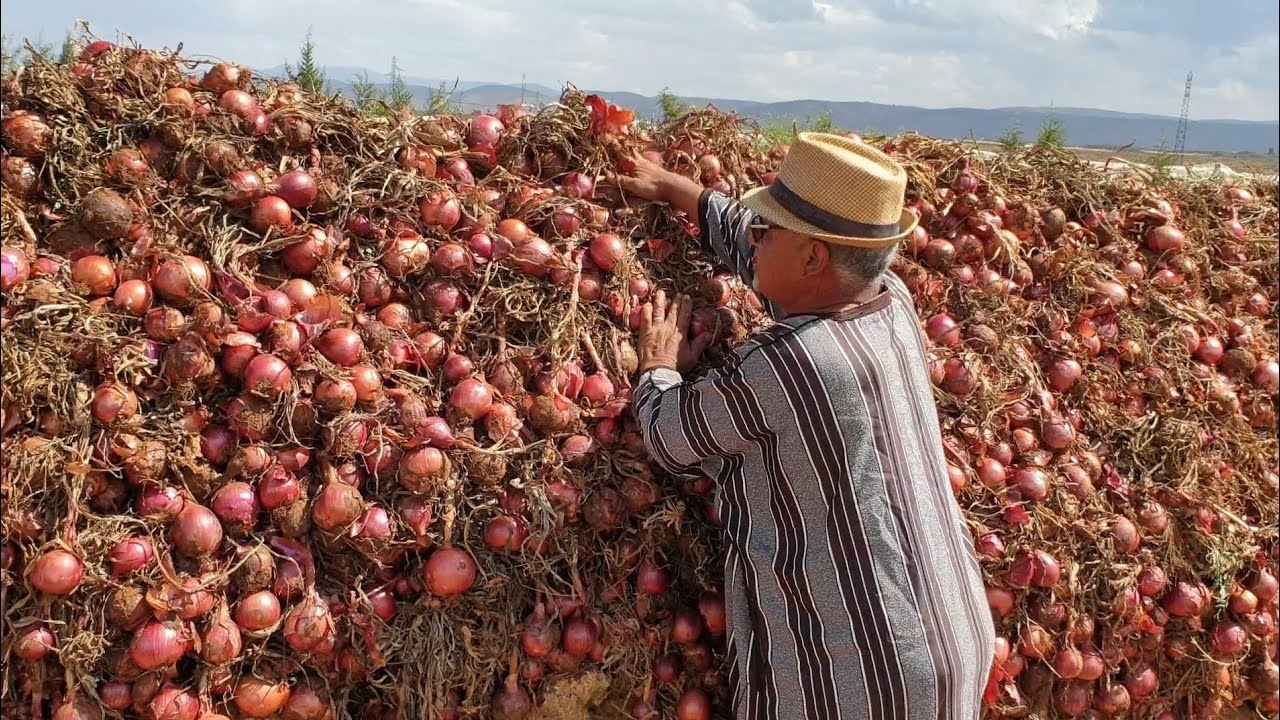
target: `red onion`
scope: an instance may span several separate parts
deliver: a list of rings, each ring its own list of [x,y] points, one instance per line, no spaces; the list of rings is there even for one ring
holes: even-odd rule
[[[1039,502],[1045,500],[1049,493],[1049,477],[1042,469],[1035,467],[1024,467],[1018,469],[1013,476],[1013,481],[1024,498],[1033,502]]]
[[[154,549],[151,539],[146,536],[130,536],[117,543],[110,552],[109,557],[112,575],[118,577],[133,573],[149,565],[154,557]]]
[[[428,283],[424,290],[426,298],[426,307],[446,317],[457,315],[465,306],[465,296],[462,289],[453,281],[445,279],[437,279]]]
[[[294,650],[301,653],[312,653],[327,655],[331,653],[336,643],[336,626],[328,605],[313,591],[309,591],[302,599],[288,610],[283,621],[282,630],[286,643]]]
[[[311,511],[313,521],[320,529],[333,532],[347,528],[360,517],[364,510],[364,502],[358,489],[350,485],[336,481],[329,481],[313,499]]]
[[[240,656],[243,649],[243,642],[240,628],[231,618],[226,605],[222,604],[217,609],[211,622],[201,638],[200,655],[205,662],[215,666],[228,663]]]
[[[449,400],[451,408],[463,418],[473,420],[482,418],[488,411],[493,401],[492,389],[483,381],[475,378],[467,378],[454,387]]]
[[[0,251],[0,269],[2,273],[0,277],[0,290],[7,292],[11,289],[25,282],[30,276],[30,267],[25,254],[20,248],[4,247]]]
[[[28,572],[28,580],[36,590],[49,595],[69,595],[78,588],[84,576],[84,564],[80,559],[68,551],[60,549],[54,549],[43,553],[31,563]]]
[[[1177,582],[1164,596],[1161,601],[1161,605],[1170,615],[1180,618],[1190,618],[1199,617],[1204,606],[1204,599],[1197,587],[1187,582]]]
[[[192,639],[183,628],[174,623],[153,621],[148,623],[135,633],[129,648],[129,657],[137,667],[146,670],[155,670],[175,664],[192,646]]]
[[[566,174],[562,181],[562,187],[565,195],[572,198],[587,199],[591,199],[594,195],[595,186],[596,182],[594,177],[576,171]]]
[[[292,372],[288,364],[278,357],[268,353],[257,354],[245,365],[243,381],[245,389],[252,393],[265,397],[272,398],[278,397],[289,391],[292,386]]]
[[[29,662],[38,662],[48,655],[50,651],[56,648],[57,644],[55,636],[47,628],[40,624],[29,625],[18,631],[17,636],[12,646],[13,652],[20,658]]]
[[[339,366],[348,367],[357,363],[363,350],[363,342],[358,333],[349,328],[334,328],[327,331],[316,340],[314,344],[316,349],[328,360]]]
[[[224,202],[230,207],[240,210],[244,210],[254,206],[266,193],[265,183],[257,172],[245,169],[232,172],[226,179],[226,188],[223,193]]]
[[[420,204],[420,216],[423,223],[432,226],[437,226],[446,231],[453,229],[461,219],[461,206],[457,198],[447,191],[433,191],[423,198]]]
[[[600,269],[606,272],[612,272],[626,255],[626,245],[620,237],[612,233],[604,232],[594,237],[589,246],[589,253],[591,258]]]
[[[280,620],[281,614],[281,606],[278,597],[269,590],[263,590],[247,595],[237,604],[234,618],[236,623],[241,629],[252,632],[264,631],[274,628]]]
[[[220,520],[228,526],[242,530],[250,528],[256,521],[258,510],[257,496],[252,486],[245,482],[235,481],[224,485],[215,492],[211,500],[211,508]]]
[[[156,520],[162,522],[169,522],[177,518],[186,503],[177,487],[171,485],[162,487],[155,485],[149,484],[144,486],[136,501],[135,508],[138,514],[142,517]]]
[[[542,277],[547,274],[554,253],[550,245],[544,239],[533,237],[525,242],[516,246],[512,251],[510,256],[518,269],[533,277]]]
[[[434,595],[444,597],[460,594],[468,590],[475,581],[477,570],[475,562],[465,550],[454,548],[443,548],[434,552],[424,565],[424,576],[426,589]]]
[[[677,720],[710,720],[712,712],[710,699],[704,691],[698,688],[690,688],[683,693],[676,702],[675,713]]]
[[[670,583],[670,578],[666,570],[646,559],[636,568],[636,591],[641,594],[648,595],[660,595],[665,593]]]
[[[271,189],[272,194],[282,199],[293,209],[303,209],[315,202],[318,192],[316,181],[310,174],[301,170],[292,170],[279,176]]]
[[[1141,545],[1141,536],[1136,526],[1128,518],[1121,516],[1116,516],[1111,523],[1110,529],[1115,548],[1120,553],[1128,554],[1136,552]]]
[[[283,199],[274,195],[268,195],[257,200],[254,204],[251,211],[249,221],[250,228],[260,234],[265,234],[274,228],[279,233],[287,232],[293,226],[293,217],[290,205]]]
[[[474,261],[470,250],[456,243],[444,243],[431,255],[431,263],[438,273],[445,275],[464,275],[472,272]]]
[[[238,710],[247,718],[270,718],[276,715],[289,699],[290,689],[286,682],[269,680],[250,673],[242,674],[233,691],[233,699]]]
[[[1185,238],[1182,232],[1175,227],[1166,224],[1154,227],[1147,231],[1144,237],[1147,247],[1157,252],[1177,253],[1181,251],[1185,245]]]
[[[1217,623],[1210,632],[1209,643],[1214,655],[1220,658],[1230,658],[1243,652],[1248,646],[1249,637],[1244,627],[1234,620],[1226,619]]]
[[[222,527],[213,511],[195,503],[189,502],[183,506],[171,528],[171,539],[177,551],[191,557],[201,557],[212,553],[220,545],[222,537]],[[251,489],[248,497],[253,498]]]
[[[961,335],[959,326],[950,316],[944,313],[940,313],[930,317],[925,326],[926,334],[930,340],[941,346],[953,348],[959,346],[961,342]]]

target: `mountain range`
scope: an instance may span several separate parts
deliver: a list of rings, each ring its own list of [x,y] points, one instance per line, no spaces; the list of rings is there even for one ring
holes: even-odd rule
[[[1052,116],[1062,123],[1071,146],[1117,148],[1129,145],[1139,148],[1173,147],[1177,131],[1178,117],[1070,107],[929,108],[858,101],[801,100],[766,102],[722,98],[680,97],[682,103],[698,107],[709,105],[766,123],[790,124],[793,119],[801,121],[829,113],[834,124],[841,128],[890,134],[909,129],[932,137],[992,140],[1016,125],[1028,139],[1034,139],[1043,122]],[[492,110],[497,104],[524,102],[535,106],[557,100],[561,90],[542,84],[515,84],[498,82],[444,81],[432,78],[403,76],[404,81],[418,102],[426,102],[442,88],[450,94],[450,103],[468,112]],[[1280,145],[1280,121],[1188,120],[1185,149],[1192,152],[1273,154]],[[659,98],[626,91],[586,90],[603,96],[619,106],[633,110],[640,117],[653,118],[662,116]],[[332,67],[325,69],[333,90],[350,96],[354,78],[363,76],[382,86],[387,76],[360,68]],[[282,66],[261,71],[268,76],[281,76]]]

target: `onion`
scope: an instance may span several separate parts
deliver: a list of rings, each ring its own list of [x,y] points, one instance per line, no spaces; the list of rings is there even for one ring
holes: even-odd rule
[[[184,555],[195,558],[206,556],[214,552],[222,542],[223,530],[217,516],[210,509],[193,502],[185,502],[170,529],[170,538],[175,548]]]
[[[1249,637],[1244,627],[1234,620],[1227,619],[1217,623],[1210,632],[1209,643],[1214,655],[1221,658],[1229,658],[1239,654],[1245,650],[1248,644]]]
[[[636,570],[636,592],[645,595],[660,595],[665,593],[670,584],[670,577],[666,570],[647,559],[640,563]]]
[[[234,703],[243,716],[250,718],[270,718],[282,709],[290,697],[290,690],[287,682],[268,680],[246,672],[241,676],[234,689],[233,694]]]
[[[173,665],[192,647],[192,639],[181,627],[174,623],[151,621],[136,632],[129,647],[129,657],[137,667],[146,670],[155,670]]]
[[[1180,581],[1173,586],[1164,596],[1161,601],[1161,605],[1170,615],[1180,618],[1188,618],[1199,617],[1203,608],[1204,598],[1196,587],[1189,583]]]
[[[1209,365],[1216,365],[1221,361],[1225,353],[1225,349],[1223,343],[1220,338],[1211,335],[1202,338],[1194,353],[1195,357],[1202,362]]]
[[[455,196],[447,191],[433,191],[423,198],[420,204],[420,216],[423,223],[430,226],[437,226],[446,231],[451,230],[461,221],[461,205]]]
[[[1128,518],[1121,516],[1116,516],[1111,523],[1110,529],[1115,548],[1119,553],[1130,554],[1136,552],[1141,545],[1141,536],[1136,526]]]
[[[308,173],[302,170],[292,170],[279,176],[271,188],[271,194],[276,196],[283,200],[293,209],[302,209],[310,206],[317,199],[318,191],[315,179]]]
[[[493,393],[491,388],[483,381],[476,378],[467,378],[454,387],[449,400],[451,408],[462,418],[470,420],[480,419],[487,413],[493,401]]]
[[[278,597],[269,590],[263,590],[251,594],[245,597],[237,604],[234,618],[236,623],[241,629],[252,632],[268,630],[275,627],[281,619],[281,606]]]
[[[349,328],[334,328],[327,331],[315,341],[314,346],[324,357],[338,366],[349,367],[357,363],[363,350],[363,342],[358,333]]]
[[[229,89],[222,92],[219,97],[218,107],[243,120],[252,120],[260,111],[257,100],[247,92],[237,89]]]
[[[677,720],[710,720],[712,713],[710,699],[704,691],[698,688],[690,688],[683,693],[676,702],[675,713]]]
[[[41,661],[52,650],[57,646],[56,637],[46,628],[40,624],[32,624],[19,631],[12,647],[14,653],[22,659],[31,662]]]
[[[512,262],[523,272],[534,277],[542,277],[547,274],[551,260],[554,254],[552,248],[544,239],[533,237],[527,241],[516,246],[511,253]]]
[[[1160,597],[1164,592],[1167,585],[1167,579],[1163,570],[1157,566],[1150,566],[1145,568],[1139,573],[1137,581],[1137,590],[1141,596],[1151,598]]]
[[[263,353],[254,357],[245,367],[243,380],[245,389],[252,393],[269,398],[276,398],[289,391],[292,386],[292,372],[288,365],[281,359],[269,353]]]
[[[623,240],[615,234],[606,232],[596,235],[592,240],[589,246],[589,253],[591,258],[600,269],[611,273],[626,255],[626,246]]]
[[[596,181],[594,177],[576,171],[566,174],[562,181],[562,187],[565,195],[572,198],[587,199],[591,199],[594,195]]]
[[[1049,478],[1045,471],[1037,467],[1024,467],[1018,469],[1014,474],[1012,479],[1024,499],[1034,502],[1040,502],[1046,499],[1049,493]]]
[[[309,591],[300,601],[289,609],[284,618],[282,630],[286,643],[294,650],[300,653],[313,653],[327,655],[331,653],[336,643],[336,626],[328,605],[313,591]]]
[[[225,604],[218,606],[213,618],[201,639],[200,656],[206,662],[215,666],[229,663],[241,654],[243,647],[242,635],[239,626],[232,620]]]
[[[69,595],[78,588],[84,576],[84,563],[77,557],[66,550],[54,549],[42,554],[31,563],[28,570],[28,580],[36,590],[49,595]]]
[[[6,149],[20,157],[37,158],[43,156],[47,149],[53,134],[51,129],[42,116],[31,112],[17,111],[4,120],[1,125]]]
[[[109,259],[101,255],[87,255],[76,260],[72,265],[71,277],[73,282],[87,288],[89,295],[100,296],[110,295],[116,287],[118,278],[114,265]]]
[[[1276,577],[1271,572],[1264,568],[1256,568],[1249,588],[1261,604],[1266,604],[1275,600],[1280,590]]]
[[[132,697],[133,683],[118,681],[109,681],[101,684],[97,689],[98,696],[107,708],[120,711],[129,708],[132,704]]]
[[[284,199],[274,195],[268,195],[259,199],[254,203],[250,214],[249,223],[251,229],[260,234],[264,234],[273,229],[281,233],[289,231],[293,224],[293,218],[290,206]]]
[[[1098,690],[1094,699],[1094,707],[1105,715],[1113,717],[1122,716],[1127,713],[1131,703],[1131,698],[1126,688],[1122,685],[1109,685]]]
[[[110,552],[108,558],[111,563],[111,572],[113,576],[120,577],[137,571],[149,565],[154,557],[154,547],[150,538],[146,536],[130,536],[117,543]]]
[[[347,528],[364,513],[364,502],[358,489],[348,484],[332,480],[325,485],[312,501],[311,513],[313,522],[323,530],[334,532]]]
[[[0,269],[2,273],[0,277],[0,290],[7,291],[27,281],[30,276],[30,267],[26,255],[21,249],[9,247],[3,247],[0,256]]]
[[[961,342],[961,335],[959,326],[954,319],[944,313],[939,313],[929,318],[925,326],[925,331],[928,338],[936,344],[945,347],[954,348],[959,346]]]
[[[424,577],[426,589],[434,595],[444,597],[455,595],[465,592],[471,587],[476,578],[477,570],[475,562],[467,551],[456,548],[443,548],[434,552],[424,565]]]
[[[1144,237],[1147,247],[1157,252],[1178,253],[1185,247],[1185,237],[1181,231],[1171,225],[1166,224],[1154,227],[1147,231]]]
[[[471,251],[461,245],[454,243],[443,243],[431,257],[431,265],[440,273],[446,275],[464,275],[472,272],[474,261]]]
[[[1084,371],[1078,362],[1069,358],[1057,358],[1049,365],[1046,375],[1051,387],[1060,392],[1064,392],[1070,389]]]
[[[259,508],[256,494],[253,487],[247,483],[234,481],[221,486],[213,495],[211,501],[211,508],[215,515],[226,525],[239,530],[246,530],[252,527],[256,520]]]

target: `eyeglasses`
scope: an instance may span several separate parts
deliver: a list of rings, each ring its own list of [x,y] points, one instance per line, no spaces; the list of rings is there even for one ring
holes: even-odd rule
[[[748,225],[751,235],[751,240],[753,244],[758,244],[762,241],[764,236],[775,226],[757,219]]]

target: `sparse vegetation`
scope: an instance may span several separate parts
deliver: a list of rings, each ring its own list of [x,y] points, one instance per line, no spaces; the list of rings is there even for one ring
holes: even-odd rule
[[[1022,131],[1022,127],[1020,119],[1014,118],[1004,132],[994,140],[1004,151],[1014,151],[1023,147],[1026,141]]]
[[[772,143],[791,143],[799,132],[822,132],[829,133],[842,132],[836,124],[831,111],[827,110],[817,115],[812,115],[802,120],[797,118],[785,119],[778,119],[763,125],[762,129]]]
[[[324,69],[317,62],[315,56],[315,44],[312,38],[312,31],[309,27],[300,50],[300,56],[296,68],[286,63],[285,67],[287,75],[305,91],[318,94],[328,93],[330,89]]]
[[[691,107],[687,105],[666,86],[659,93],[657,97],[662,113],[664,121],[669,121],[681,116]]]
[[[1154,179],[1161,181],[1167,181],[1171,176],[1169,170],[1177,164],[1177,158],[1167,146],[1165,139],[1162,137],[1157,147],[1148,153],[1146,159],[1147,164],[1151,167]]]
[[[414,110],[414,98],[412,92],[404,80],[402,71],[398,64],[397,58],[393,55],[390,70],[388,74],[389,84],[385,92],[384,102],[393,111]]]
[[[1051,106],[1048,114],[1042,124],[1036,141],[1037,145],[1052,147],[1065,147],[1067,143],[1067,135],[1065,126],[1061,120],[1056,114]]]

